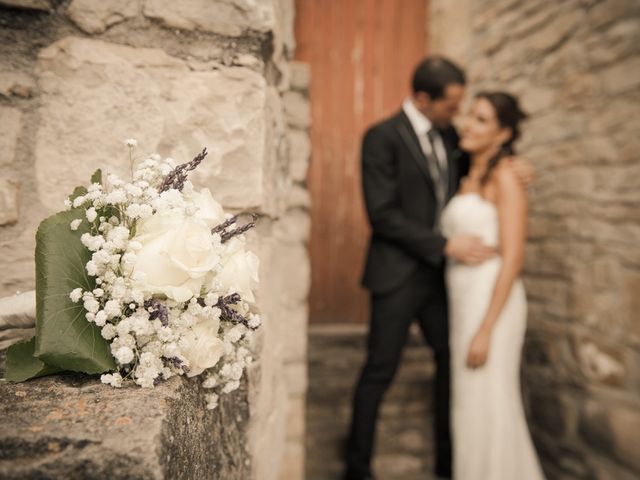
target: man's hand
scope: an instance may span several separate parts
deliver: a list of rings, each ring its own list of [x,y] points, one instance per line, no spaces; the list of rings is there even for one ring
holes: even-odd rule
[[[460,235],[450,238],[446,243],[444,251],[447,256],[469,265],[476,265],[480,264],[496,255],[496,248],[485,245],[480,237],[469,235]]]
[[[535,182],[535,173],[534,169],[532,165],[529,161],[524,158],[517,156],[512,156],[507,159],[510,161],[513,168],[521,183],[527,188],[531,187]]]

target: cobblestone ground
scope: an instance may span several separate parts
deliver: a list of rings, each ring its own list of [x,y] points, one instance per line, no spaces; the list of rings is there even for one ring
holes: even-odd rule
[[[332,480],[341,478],[344,467],[342,453],[350,419],[352,393],[364,360],[366,335],[365,326],[324,326],[311,328],[309,340],[309,384],[307,398],[306,480]],[[375,472],[379,480],[429,480],[433,462],[433,442],[430,428],[432,411],[432,385],[433,367],[430,350],[426,347],[419,331],[414,331],[409,339],[400,368],[382,406],[376,445]]]

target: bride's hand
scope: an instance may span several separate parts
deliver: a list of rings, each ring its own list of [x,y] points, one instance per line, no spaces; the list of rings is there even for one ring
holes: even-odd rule
[[[486,362],[488,357],[491,337],[491,332],[487,329],[481,328],[476,334],[471,342],[467,359],[467,366],[472,369],[482,367]]]

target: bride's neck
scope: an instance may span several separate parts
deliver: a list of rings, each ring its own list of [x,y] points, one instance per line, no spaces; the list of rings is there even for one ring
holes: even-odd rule
[[[492,148],[485,150],[480,152],[476,152],[471,155],[471,171],[482,172],[486,170],[487,166],[491,159],[497,154],[498,150],[499,149]]]

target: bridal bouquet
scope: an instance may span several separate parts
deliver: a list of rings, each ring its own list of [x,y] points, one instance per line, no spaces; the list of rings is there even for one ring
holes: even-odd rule
[[[119,388],[127,379],[145,388],[177,375],[202,376],[204,388],[212,389],[207,396],[208,408],[215,408],[220,394],[236,390],[245,368],[252,362],[248,342],[252,331],[259,327],[261,318],[255,313],[253,287],[258,280],[258,258],[245,248],[244,233],[254,225],[253,220],[241,226],[239,217],[226,214],[207,189],[196,190],[187,178],[188,172],[196,168],[207,155],[206,148],[189,163],[175,166],[173,160],[153,155],[134,169],[133,152],[136,141],[126,140],[131,164],[131,181],[127,182],[112,174],[103,177],[100,170],[94,174],[88,187],[77,187],[66,203],[67,209],[43,221],[38,228],[36,239],[36,336],[28,342],[11,346],[7,356],[7,380],[18,381],[67,370],[101,375],[102,382]]]

